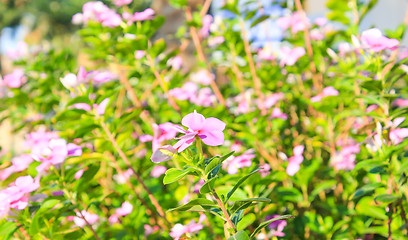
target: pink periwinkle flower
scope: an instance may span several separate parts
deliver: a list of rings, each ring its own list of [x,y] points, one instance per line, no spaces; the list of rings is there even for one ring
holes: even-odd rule
[[[340,57],[341,56],[345,56],[350,53],[353,52],[353,47],[350,43],[344,42],[342,43],[340,43],[338,48],[339,52]]]
[[[224,42],[225,40],[226,39],[222,36],[216,36],[208,38],[208,46],[210,47],[214,47]]]
[[[267,46],[263,47],[265,48],[259,49],[257,54],[259,58],[260,59],[266,61],[272,61],[276,59],[275,54],[271,48]]]
[[[174,148],[181,152],[191,145],[194,141],[196,136],[200,138],[204,143],[210,146],[216,146],[224,144],[224,135],[223,131],[225,128],[226,124],[218,119],[213,117],[207,118],[195,111],[187,115],[182,119],[182,125],[188,127],[187,131],[182,128],[178,128],[179,131],[185,134],[185,135],[176,139],[180,139],[174,146]]]
[[[227,159],[227,164],[222,165],[225,166],[229,167],[228,168],[227,172],[229,173],[227,174],[236,174],[240,168],[249,167],[252,165],[252,159],[256,157],[256,156],[253,149],[249,149],[241,155],[237,156],[232,156]]]
[[[386,49],[390,49],[392,50],[396,48],[399,44],[399,41],[396,39],[390,39],[382,35],[381,31],[376,28],[372,28],[374,29],[369,29],[363,32],[361,36],[362,47],[367,48],[374,52],[379,52]]]
[[[287,120],[288,117],[287,114],[283,113],[280,108],[275,107],[275,109],[274,107],[270,116],[270,118],[274,119],[278,119],[279,118],[285,120]]]
[[[114,4],[118,7],[120,7],[124,5],[128,5],[128,4],[132,3],[133,0],[114,0]]]
[[[323,40],[325,36],[324,35],[319,29],[314,29],[310,31],[310,38],[314,40]]]
[[[167,61],[167,65],[172,67],[175,70],[180,70],[183,64],[183,60],[181,56],[176,56],[171,58]]]
[[[11,161],[12,165],[9,167],[0,171],[0,180],[4,180],[8,178],[11,174],[18,172],[20,172],[28,168],[28,167],[33,161],[32,157],[28,154],[24,154],[13,158]]]
[[[197,95],[198,87],[195,83],[191,82],[187,82],[180,88],[176,88],[169,90],[169,94],[178,100],[182,101],[184,100],[188,100],[192,102],[194,102]]]
[[[117,183],[122,184],[126,183],[130,177],[133,173],[134,172],[130,169],[129,169],[125,171],[120,174],[117,174],[113,176],[113,178]]]
[[[15,69],[12,73],[3,76],[3,84],[10,88],[19,88],[26,82],[27,78],[24,74],[24,71],[20,69]]]
[[[286,46],[285,46],[281,48],[281,58],[280,65],[281,67],[286,66],[284,65],[290,66],[294,65],[300,57],[304,56],[306,53],[305,49],[302,47],[296,47],[292,49]]]
[[[207,38],[209,36],[211,23],[213,22],[213,18],[212,16],[207,14],[202,19],[202,28],[200,29],[200,33],[203,38]]]
[[[323,89],[322,93],[319,94],[311,98],[311,102],[319,102],[324,98],[330,96],[338,96],[339,94],[339,92],[333,87],[330,86]]]
[[[136,50],[135,53],[135,59],[139,60],[140,59],[144,57],[146,53],[144,52],[146,51],[140,50]]]
[[[72,22],[75,24],[82,24],[80,23],[86,24],[90,21],[100,22],[103,26],[107,27],[112,28],[116,27],[120,25],[122,21],[121,16],[101,2],[99,1],[91,1],[83,4],[83,13],[78,13],[73,16]]]
[[[141,21],[150,20],[154,18],[155,11],[153,9],[149,8],[141,12],[137,12],[133,14],[132,20],[135,21]]]
[[[233,141],[235,142],[231,145],[230,150],[236,152],[236,153],[241,151],[243,143],[242,145],[242,142],[238,141]]]
[[[332,157],[330,165],[331,164],[337,170],[350,170],[354,169],[355,165],[356,154],[360,152],[360,148],[358,144],[351,144],[353,145],[348,145],[344,147],[343,147],[341,151],[334,153],[336,154]]]
[[[111,72],[107,71],[92,71],[90,77],[94,83],[98,84],[102,84],[108,82],[110,82],[114,80],[118,79],[118,76],[115,74]]]
[[[277,220],[275,221],[274,221],[268,225],[268,228],[273,232],[273,236],[280,237],[284,237],[285,235],[285,233],[283,231],[287,223],[285,220]],[[271,215],[273,216],[268,215],[266,218],[266,220],[269,220],[281,216],[279,215]]]
[[[408,107],[408,99],[405,99],[399,98],[395,100],[394,101],[392,105],[395,106],[402,108],[404,107]]]
[[[133,205],[131,204],[127,201],[126,201],[122,203],[121,207],[116,209],[115,211],[115,215],[116,214],[120,216],[125,216],[129,214],[133,211]]]
[[[169,140],[174,139],[177,134],[178,131],[174,128],[175,125],[169,122],[168,122],[157,125],[158,124],[153,124],[153,130],[154,132],[152,142],[152,146],[154,152],[159,146],[160,146],[162,142]]]
[[[287,158],[288,163],[286,171],[288,175],[292,176],[299,171],[300,167],[300,165],[303,161],[304,158],[303,157],[304,146],[303,145],[299,145],[299,146],[294,147],[293,152],[293,156],[288,159]],[[285,158],[287,157],[283,154]]]
[[[144,134],[139,136],[139,141],[145,143],[145,142],[149,142],[153,140],[153,136],[148,134]]]
[[[199,84],[206,85],[210,85],[214,78],[214,74],[210,73],[208,70],[202,69],[196,72],[190,75],[190,79],[194,82],[201,83]]]
[[[277,20],[277,24],[284,30],[291,28],[291,32],[294,34],[298,33],[297,32],[305,30],[310,23],[310,21],[306,16],[306,22],[303,21],[302,17],[300,12],[295,12],[290,16],[285,16],[278,19]]]
[[[154,166],[150,174],[152,177],[157,178],[159,177],[167,171],[167,168],[165,166],[161,165],[158,165]]]
[[[270,172],[271,168],[269,164],[265,163],[261,165],[260,166],[261,170],[259,172],[261,176],[261,177],[265,177],[270,174]]]
[[[179,223],[173,226],[172,230],[171,228],[170,236],[174,238],[174,240],[179,240],[181,236],[185,235],[187,233],[196,233],[200,231],[204,226],[201,224],[204,219],[206,218],[204,214],[202,214],[201,216],[200,214],[199,222],[197,223],[193,220],[187,225],[183,225]]]
[[[284,98],[284,93],[274,93],[270,95],[265,97],[264,104],[263,108],[269,109],[276,104],[276,103]]]
[[[84,169],[81,169],[75,173],[74,178],[74,179],[79,180],[80,179],[87,168],[82,168]]]
[[[326,24],[327,24],[328,21],[327,18],[323,17],[319,17],[317,18],[316,18],[314,22],[316,25],[321,27],[322,26]]]
[[[153,227],[147,224],[145,224],[144,227],[144,236],[146,237],[150,235],[159,230],[160,230],[160,227],[158,226],[153,226]]]
[[[217,100],[211,89],[212,88],[207,87],[200,89],[194,101],[191,102],[195,104],[198,106],[208,107],[213,105],[215,104]]]
[[[85,227],[86,226],[86,222],[84,221],[86,220],[89,224],[93,225],[94,224],[99,220],[99,216],[97,214],[93,214],[86,211],[87,210],[82,210],[81,213],[77,212],[76,215],[78,216],[68,216],[70,217],[69,220],[72,220],[75,224],[77,226],[81,228]],[[85,220],[84,219],[85,217]]]

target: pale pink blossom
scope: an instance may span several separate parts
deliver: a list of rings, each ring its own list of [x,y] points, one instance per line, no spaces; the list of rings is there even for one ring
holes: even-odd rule
[[[172,67],[175,70],[180,70],[183,64],[183,58],[182,60],[181,56],[176,56],[171,58],[167,61],[167,65]]]
[[[99,216],[95,214],[90,213],[85,210],[82,210],[81,213],[77,212],[76,215],[78,216],[70,216],[72,220],[75,224],[77,226],[81,228],[83,228],[86,226],[86,222],[85,221],[86,220],[90,225],[96,224],[95,223],[99,220]],[[86,219],[84,220],[84,217]]]
[[[125,171],[120,174],[117,174],[113,176],[113,178],[117,183],[122,184],[126,183],[129,179],[130,177],[133,173],[134,172],[130,169],[129,169]]]
[[[218,119],[211,117],[206,119],[204,116],[195,111],[187,115],[182,119],[182,125],[188,127],[187,131],[182,128],[178,128],[179,131],[185,134],[181,137],[177,138],[180,140],[174,145],[174,148],[181,152],[191,145],[195,141],[196,136],[200,138],[204,143],[210,146],[216,146],[224,144],[224,135],[223,131],[225,128],[226,124]]]
[[[395,100],[394,101],[392,105],[395,106],[403,108],[404,107],[408,107],[408,99],[405,99],[399,98]]]
[[[277,19],[277,24],[284,30],[288,30],[286,29],[291,28],[291,32],[294,34],[298,33],[296,32],[302,31],[306,29],[310,23],[310,20],[306,17],[305,21],[304,22],[300,12],[292,12],[294,13],[290,16],[287,16],[281,17]]]
[[[325,36],[324,35],[319,29],[314,29],[310,31],[310,38],[314,40],[323,40]]]
[[[147,224],[145,224],[144,227],[144,236],[146,237],[159,230],[160,230],[160,227],[158,226],[153,226],[153,227]]]
[[[90,21],[100,22],[103,26],[107,27],[112,28],[116,27],[120,25],[122,21],[121,16],[101,2],[99,1],[90,1],[83,5],[83,14],[75,14],[72,20],[74,24],[79,24],[81,23],[86,24]]]
[[[209,71],[205,69],[202,69],[196,72],[191,74],[190,77],[191,81],[199,83],[203,85],[210,85],[214,78],[214,74],[210,73]]]
[[[169,122],[168,122],[157,125],[158,124],[153,124],[153,132],[154,132],[152,140],[152,148],[154,152],[159,146],[160,146],[162,142],[169,140],[174,139],[177,134],[178,131],[174,128],[175,125]]]
[[[128,5],[128,4],[132,3],[133,0],[114,0],[114,4],[118,7],[120,7],[124,5]]]
[[[253,160],[256,156],[253,149],[249,149],[241,155],[237,156],[233,156],[229,157],[230,158],[226,160],[226,164],[222,165],[225,167],[223,168],[228,167],[228,171],[227,169],[228,174],[236,174],[240,168],[249,167],[252,165],[252,158]]]
[[[271,168],[269,164],[265,163],[260,165],[261,170],[259,172],[261,176],[261,177],[265,177],[269,175],[270,173]]]
[[[87,168],[82,168],[84,169],[81,169],[75,173],[74,178],[74,179],[79,180],[82,176],[86,169]]]
[[[22,41],[18,43],[16,49],[8,50],[7,50],[6,54],[8,58],[14,61],[24,59],[29,53],[28,44]]]
[[[333,87],[329,86],[329,87],[324,88],[321,93],[311,98],[311,102],[319,102],[324,98],[330,96],[338,96],[339,94],[339,92]]]
[[[288,163],[286,170],[287,174],[291,176],[292,176],[299,171],[300,167],[300,165],[303,161],[304,158],[303,157],[304,146],[303,145],[299,145],[299,146],[294,147],[293,152],[293,156],[287,159]],[[282,154],[284,156],[284,160],[286,160],[286,155]]]
[[[24,71],[20,69],[16,69],[11,73],[3,76],[3,84],[10,88],[19,88],[27,81],[27,77],[24,75]]]
[[[181,237],[187,233],[196,233],[200,231],[204,226],[201,224],[204,219],[206,218],[204,214],[203,213],[200,217],[199,222],[197,223],[193,220],[187,225],[183,225],[179,223],[178,223],[172,227],[174,228],[171,229],[170,236],[174,238],[174,240],[179,240],[180,238]]]
[[[284,93],[273,93],[273,94],[266,96],[264,102],[264,108],[269,109],[276,104],[276,103],[284,98]]]
[[[196,98],[195,99],[192,103],[196,104],[198,106],[208,107],[213,105],[215,104],[217,100],[211,89],[212,88],[206,87],[205,88],[201,88],[198,93]]]
[[[210,30],[210,26],[213,21],[213,17],[212,16],[207,14],[202,19],[202,28],[200,29],[200,33],[203,38],[207,38],[209,36]]]
[[[208,38],[208,46],[210,47],[214,47],[224,42],[225,40],[226,39],[222,36],[216,36]]]
[[[328,21],[327,18],[323,17],[319,17],[314,20],[316,21],[314,21],[316,25],[321,27],[322,26],[326,24],[327,24]]]
[[[195,83],[191,82],[187,82],[181,87],[183,88],[176,88],[169,90],[169,94],[178,100],[184,101],[182,100],[188,100],[192,102],[195,101],[196,95],[198,90],[198,86]]]
[[[33,161],[32,157],[28,154],[24,154],[13,158],[11,161],[12,165],[6,169],[0,170],[0,180],[4,180],[8,178],[11,174],[18,172],[20,172],[28,168],[28,167]]]
[[[149,8],[141,12],[137,12],[133,14],[132,20],[135,21],[141,21],[150,20],[154,18],[155,11],[153,9]]]
[[[281,57],[280,66],[282,67],[286,65],[288,66],[292,66],[296,63],[298,59],[306,54],[306,52],[304,48],[302,47],[296,47],[292,49],[286,46],[285,46],[281,48]]]
[[[353,145],[348,145],[343,147],[341,151],[336,152],[334,156],[332,158],[330,164],[337,170],[352,170],[355,166],[355,164],[356,154],[360,152],[360,148],[358,144],[351,144]]]
[[[278,237],[283,237],[285,236],[285,232],[284,234],[283,230],[287,224],[288,223],[284,220],[277,220],[275,221],[274,221],[268,225],[268,228],[273,232],[273,236]],[[269,220],[278,217],[280,217],[280,215],[271,215],[273,216],[268,215],[266,218],[266,220]]]
[[[126,201],[122,203],[121,207],[116,209],[115,212],[118,216],[125,216],[129,214],[133,211],[133,205],[131,204],[127,201]]]
[[[270,118],[275,119],[279,118],[285,120],[286,120],[288,116],[286,115],[288,114],[283,113],[280,108],[275,107],[275,109],[274,107],[270,116]]]
[[[144,52],[146,51],[140,50],[136,50],[135,53],[135,59],[139,60],[140,59],[144,57],[146,53]]]
[[[165,166],[161,165],[158,165],[154,166],[150,174],[152,177],[157,178],[164,174],[167,170],[167,168]]]
[[[367,48],[373,51],[374,52],[379,52],[386,49],[390,49],[392,50],[396,48],[399,44],[399,41],[396,39],[390,39],[382,35],[381,31],[376,28],[372,28],[374,29],[369,29],[363,32],[361,36],[361,40],[362,46],[363,48]]]

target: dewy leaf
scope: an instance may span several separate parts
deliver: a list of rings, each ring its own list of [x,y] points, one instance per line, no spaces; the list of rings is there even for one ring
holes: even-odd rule
[[[201,206],[202,208],[208,210],[217,207],[217,206],[214,202],[204,198],[197,198],[199,199],[195,199],[181,206],[168,210],[169,212],[172,211],[186,211],[195,206]]]
[[[168,184],[176,181],[181,179],[188,174],[195,171],[196,170],[192,168],[188,168],[184,170],[174,169],[176,168],[172,168],[168,170],[167,170],[164,177],[163,182],[164,184]]]
[[[215,157],[209,162],[205,168],[205,174],[207,174],[214,170],[216,168],[224,162],[222,161],[224,161],[234,153],[234,151],[231,152],[221,157]]]
[[[226,240],[248,240],[250,239],[248,235],[245,231],[241,230],[242,231],[239,231],[235,234]]]
[[[260,170],[260,168],[258,168],[247,175],[245,176],[240,179],[239,180],[233,188],[228,192],[227,197],[225,201],[226,203],[229,199],[234,193],[243,182],[247,180],[247,178],[248,178]]]
[[[255,237],[260,231],[271,223],[278,220],[282,220],[290,218],[294,218],[293,216],[289,215],[283,215],[269,220],[261,223],[254,231],[251,235],[250,237],[251,239],[255,239]]]

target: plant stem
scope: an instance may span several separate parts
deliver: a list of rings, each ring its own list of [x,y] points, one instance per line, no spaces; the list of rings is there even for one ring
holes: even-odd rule
[[[169,222],[163,210],[157,200],[153,195],[144,182],[141,178],[138,172],[135,171],[135,170],[132,166],[128,158],[121,148],[119,146],[116,141],[116,140],[105,123],[102,121],[100,121],[100,125],[101,125],[109,140],[122,159],[123,159],[128,168],[131,169],[135,176],[137,180],[142,186],[145,191],[146,191],[151,202],[155,207],[160,217],[162,217],[169,225]]]
[[[212,189],[212,194],[216,200],[222,211],[229,226],[236,232],[238,232],[237,231],[233,223],[232,222],[227,210],[226,209],[223,203],[216,192],[215,189]]]

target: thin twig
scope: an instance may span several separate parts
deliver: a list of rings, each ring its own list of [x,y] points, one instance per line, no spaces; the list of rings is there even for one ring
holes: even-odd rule
[[[232,222],[230,217],[223,203],[214,189],[212,190],[212,194],[216,200],[222,211],[227,221],[227,222],[232,229],[236,232],[236,229],[233,223]]]
[[[165,223],[169,223],[169,222],[163,210],[157,200],[153,195],[148,187],[147,187],[137,171],[133,168],[128,158],[121,148],[119,146],[111,132],[107,126],[103,121],[100,121],[100,123],[109,140],[112,144],[115,149],[123,160],[129,169],[131,169],[135,176],[137,180],[142,186],[145,191],[146,191],[151,202],[155,207],[160,217],[161,217],[167,222]]]

